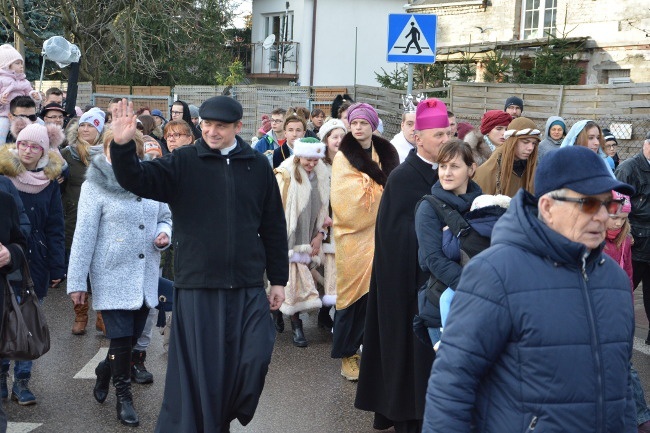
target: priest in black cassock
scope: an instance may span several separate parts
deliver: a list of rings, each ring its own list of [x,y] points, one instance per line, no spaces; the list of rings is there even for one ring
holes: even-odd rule
[[[445,103],[433,98],[419,102],[416,110],[415,131],[416,149],[410,152],[403,163],[394,170],[389,177],[381,200],[376,224],[374,261],[368,297],[362,358],[355,407],[363,410],[375,412],[374,429],[386,429],[394,425],[396,433],[420,433],[424,412],[426,388],[434,356],[433,348],[421,342],[414,334],[412,322],[417,310],[417,291],[426,281],[429,275],[421,270],[418,264],[418,247],[414,222],[415,205],[424,195],[429,194],[432,186],[438,178],[436,160],[439,149],[451,137]]]

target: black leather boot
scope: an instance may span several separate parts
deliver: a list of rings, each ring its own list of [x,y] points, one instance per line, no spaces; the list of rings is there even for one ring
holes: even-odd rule
[[[99,403],[103,403],[106,399],[108,394],[110,384],[111,374],[111,369],[110,364],[108,358],[103,360],[96,366],[95,372],[97,377],[95,385],[93,392],[94,397]]]
[[[272,312],[275,327],[277,332],[279,333],[283,333],[285,329],[285,326],[282,312],[278,310]]]
[[[326,329],[331,330],[333,326],[333,321],[330,315],[330,311],[331,307],[323,307],[319,310],[318,317],[318,327]]]
[[[146,384],[153,383],[153,377],[152,373],[148,372],[144,364],[146,357],[146,351],[134,350],[132,351],[131,372],[131,377],[133,381],[139,384]]]
[[[293,334],[293,342],[294,346],[299,347],[308,347],[308,342],[304,335],[302,323],[302,319],[294,319],[292,316],[291,323]]]
[[[117,416],[121,423],[127,426],[136,427],[139,425],[139,418],[134,408],[131,390],[131,347],[121,347],[114,349],[109,349],[109,358],[111,371],[113,379],[113,383],[116,389],[117,405],[116,403]]]

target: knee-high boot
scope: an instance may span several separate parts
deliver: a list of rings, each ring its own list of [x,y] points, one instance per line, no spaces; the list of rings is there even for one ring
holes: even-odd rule
[[[113,383],[116,389],[117,402],[116,407],[118,419],[125,425],[135,427],[139,425],[139,419],[133,405],[133,400],[131,390],[131,347],[119,347],[109,349],[109,359],[111,371],[113,378]]]
[[[95,372],[97,377],[95,386],[93,392],[94,397],[99,403],[103,403],[106,399],[108,394],[110,384],[111,374],[111,369],[109,360],[107,354],[107,358],[101,361],[96,367]]]

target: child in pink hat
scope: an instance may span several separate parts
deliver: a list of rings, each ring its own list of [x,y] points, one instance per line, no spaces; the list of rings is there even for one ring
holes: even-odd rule
[[[607,229],[604,252],[615,260],[627,274],[630,280],[631,287],[634,288],[633,279],[632,257],[631,250],[632,243],[631,228],[628,218],[628,216],[631,211],[631,204],[630,197],[612,190],[612,198],[621,202],[621,206],[619,212],[610,216],[606,224]]]
[[[0,147],[6,143],[6,139],[10,126],[10,121],[8,117],[11,100],[18,96],[30,96],[38,103],[41,99],[40,94],[32,88],[24,73],[24,60],[20,54],[14,47],[9,44],[0,45]]]

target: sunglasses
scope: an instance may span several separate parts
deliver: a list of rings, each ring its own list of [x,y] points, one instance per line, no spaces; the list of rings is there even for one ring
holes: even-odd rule
[[[38,117],[34,114],[29,115],[23,114],[16,114],[12,113],[13,116],[17,117],[21,117],[29,119],[32,122],[36,122],[37,118]]]
[[[580,210],[585,213],[590,214],[595,214],[599,211],[601,206],[604,206],[609,214],[612,215],[619,213],[623,204],[623,200],[612,200],[612,199],[603,201],[593,197],[576,198],[556,196],[558,197],[551,197],[555,200],[566,202],[577,203],[580,205]]]

